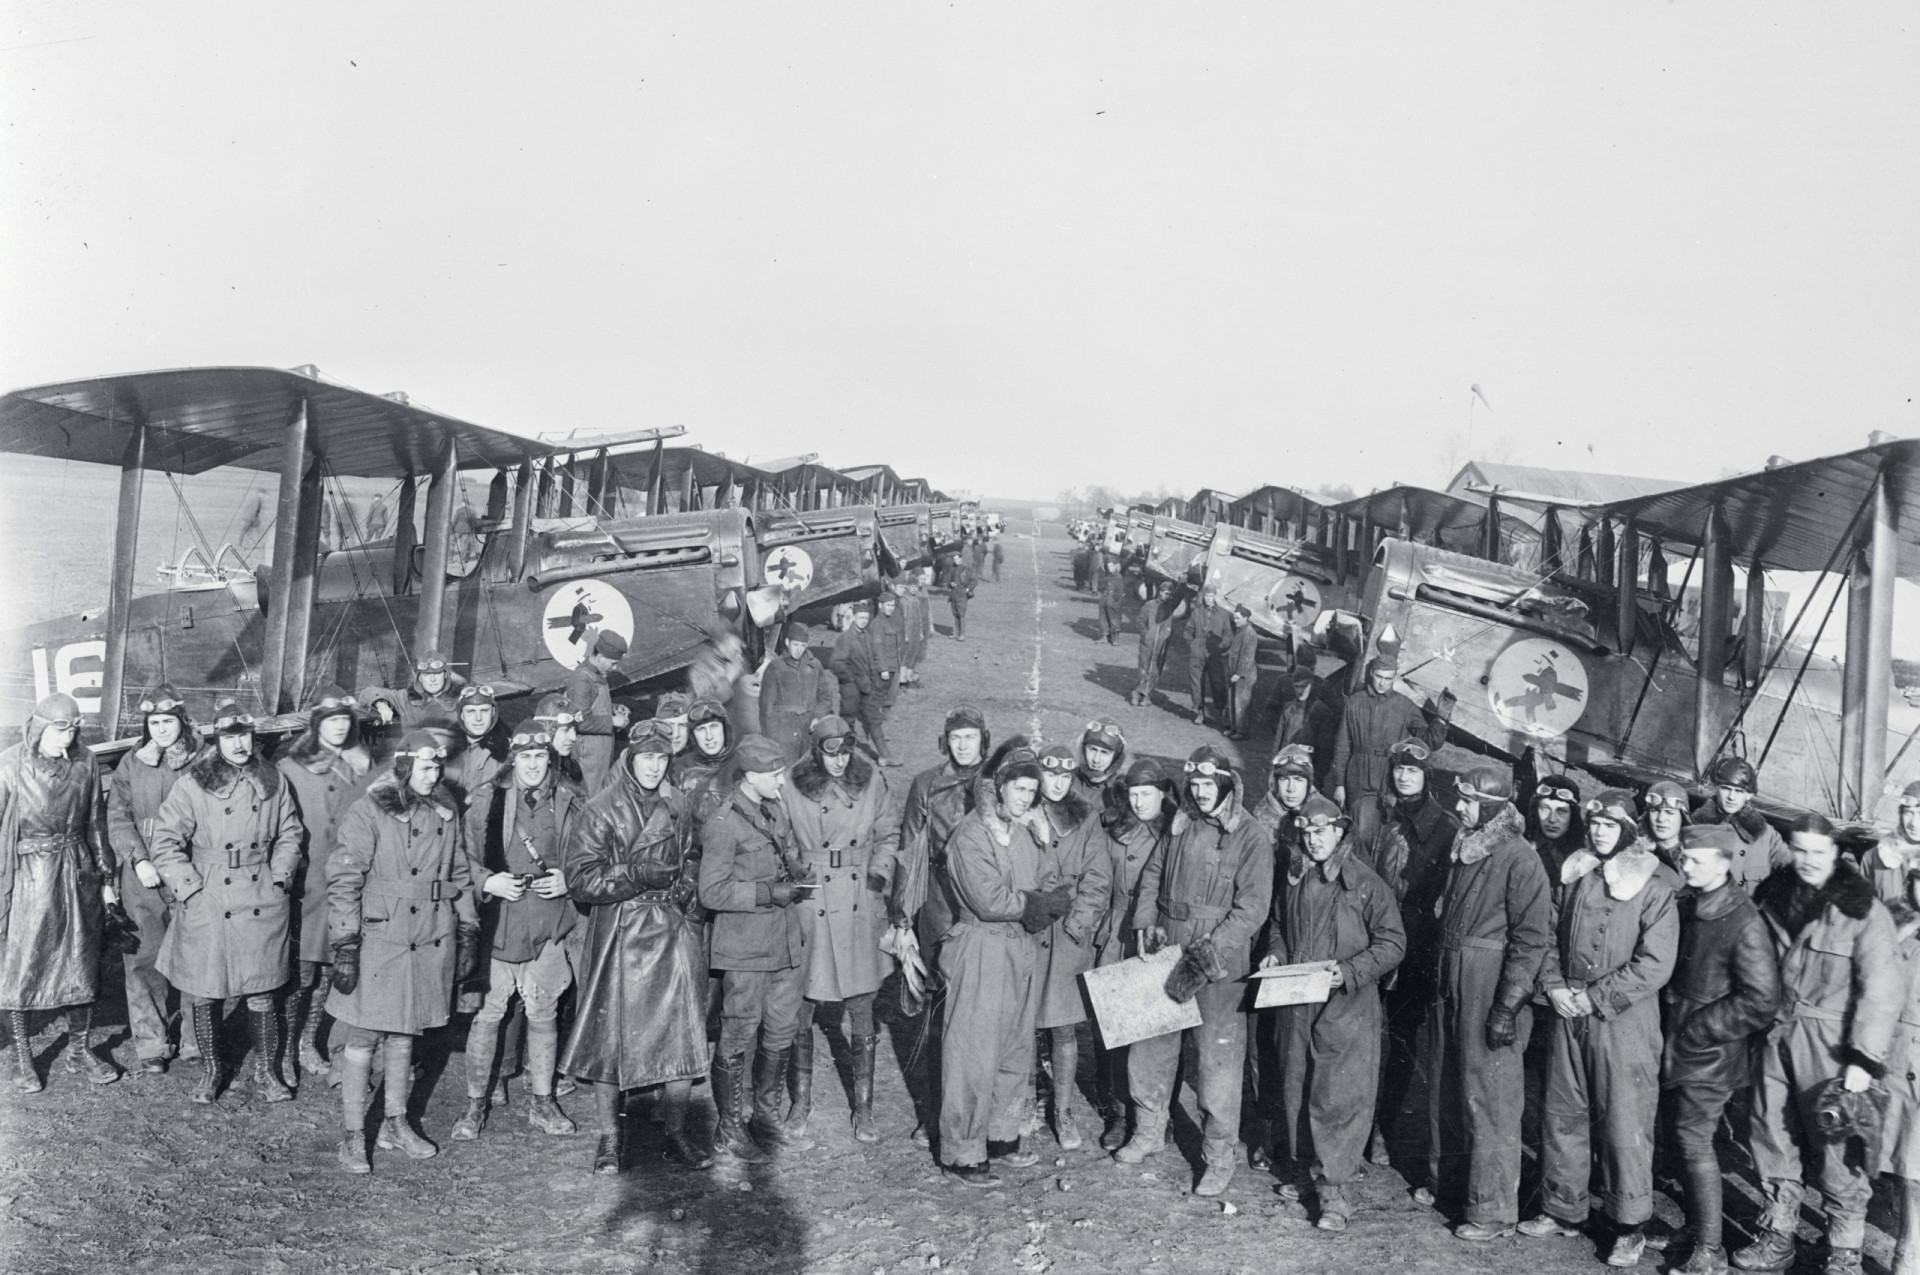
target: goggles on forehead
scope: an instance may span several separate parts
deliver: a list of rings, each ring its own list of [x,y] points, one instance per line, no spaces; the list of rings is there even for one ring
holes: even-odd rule
[[[547,746],[551,744],[553,738],[551,734],[544,731],[527,734],[520,734],[513,737],[510,747],[517,751]]]
[[[1339,827],[1340,816],[1321,813],[1309,816],[1303,815],[1296,816],[1296,825],[1304,830],[1311,831]]]
[[[1228,773],[1228,767],[1210,760],[1200,762],[1188,761],[1184,764],[1184,772],[1189,775],[1198,775],[1203,777],[1212,778],[1223,776]]]
[[[1054,772],[1069,772],[1075,769],[1076,763],[1071,759],[1052,756],[1043,756],[1038,759],[1040,767],[1046,770]]]
[[[1688,803],[1684,796],[1655,793],[1650,793],[1644,798],[1649,811],[1664,809],[1686,813]]]
[[[240,712],[226,714],[216,717],[213,723],[216,731],[224,732],[236,726],[244,727],[250,730],[255,726],[255,718],[249,713]]]
[[[1598,817],[1617,822],[1621,819],[1620,812],[1596,799],[1590,799],[1582,807],[1583,813],[1590,819]]]
[[[1432,750],[1418,741],[1406,741],[1394,746],[1389,752],[1390,762],[1405,758],[1423,762],[1432,757]]]
[[[158,713],[171,713],[185,708],[185,700],[169,698],[156,699],[148,698],[142,700],[138,705],[138,711],[144,715]]]
[[[411,750],[398,753],[395,756],[407,758],[414,761],[443,761],[447,755],[447,751],[443,748],[422,745]]]
[[[496,691],[488,683],[466,687],[462,693],[462,698],[467,700],[480,699],[491,703],[496,697]]]
[[[583,715],[564,710],[559,710],[548,714],[539,716],[537,720],[553,723],[556,727],[572,725],[582,720]]]
[[[315,707],[319,710],[325,712],[336,710],[354,710],[358,705],[357,699],[353,695],[335,696],[328,695],[319,700]]]
[[[850,751],[853,746],[853,738],[849,735],[837,735],[818,740],[818,745],[823,753],[834,754]]]

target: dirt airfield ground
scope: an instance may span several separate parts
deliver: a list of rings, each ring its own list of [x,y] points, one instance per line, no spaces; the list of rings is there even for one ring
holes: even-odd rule
[[[334,1167],[338,1094],[322,1084],[304,1084],[295,1103],[266,1107],[242,1077],[212,1109],[191,1106],[188,1068],[93,1089],[57,1069],[42,1095],[0,1094],[0,1270],[153,1272],[364,1271],[499,1275],[515,1272],[850,1272],[1164,1272],[1481,1271],[1512,1275],[1596,1269],[1590,1240],[1510,1240],[1472,1248],[1451,1238],[1436,1215],[1414,1203],[1399,1172],[1375,1167],[1357,1191],[1360,1210],[1345,1236],[1316,1232],[1302,1207],[1278,1199],[1271,1175],[1240,1169],[1222,1204],[1191,1196],[1198,1150],[1191,1090],[1182,1089],[1173,1147],[1139,1168],[1120,1167],[1094,1145],[1066,1154],[1040,1134],[1041,1163],[986,1193],[952,1184],[909,1139],[912,1109],[899,1064],[913,1052],[918,1021],[887,1016],[877,1088],[884,1140],[862,1147],[847,1129],[845,1089],[820,1049],[812,1150],[748,1172],[691,1173],[662,1160],[660,1132],[636,1101],[631,1169],[616,1179],[590,1176],[590,1110],[582,1095],[562,1101],[584,1130],[563,1140],[530,1131],[519,1085],[476,1144],[445,1140],[464,1096],[455,1034],[426,1050],[430,1072],[414,1091],[420,1126],[443,1152],[421,1163],[376,1150],[371,1178],[349,1178]],[[934,738],[947,705],[965,699],[981,705],[998,735],[1037,729],[1048,740],[1074,740],[1094,715],[1120,719],[1135,751],[1176,758],[1218,737],[1167,703],[1131,709],[1134,640],[1100,644],[1093,598],[1072,591],[1062,530],[1010,527],[1003,581],[981,583],[964,644],[951,640],[943,601],[922,691],[907,694],[892,723],[905,768],[891,775],[902,798],[907,776],[935,761]],[[1730,1178],[1728,1206],[1736,1231],[1757,1212],[1750,1172]],[[38,1026],[35,1046],[43,1072],[65,1036],[59,1019]],[[1259,776],[1269,755],[1266,737],[1234,748]],[[1673,1231],[1679,1211],[1661,1195],[1656,1234]],[[130,1056],[118,1011],[111,1043],[123,1065]],[[1082,1093],[1091,1091],[1091,1050],[1083,1047]],[[1876,1231],[1868,1253],[1884,1263],[1888,1241]],[[1649,1250],[1641,1269],[1665,1269],[1665,1258]],[[1745,1168],[1744,1153],[1727,1146],[1727,1163]],[[1888,1223],[1884,1200],[1876,1200],[1874,1222]],[[117,976],[107,1001],[120,1005]]]

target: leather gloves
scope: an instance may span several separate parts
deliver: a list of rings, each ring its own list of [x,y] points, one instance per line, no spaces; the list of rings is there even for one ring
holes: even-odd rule
[[[680,869],[678,865],[659,862],[647,862],[636,866],[633,870],[635,882],[642,890],[656,890],[665,889],[673,885],[679,877]]]
[[[463,982],[471,978],[478,968],[480,952],[480,931],[477,926],[461,924],[456,927],[456,953],[455,982]]]
[[[361,936],[357,934],[336,940],[331,945],[332,966],[331,981],[333,989],[342,994],[351,994],[358,986],[360,971]]]
[[[1487,1047],[1491,1050],[1498,1050],[1512,1047],[1517,1041],[1517,1030],[1516,1011],[1495,1005],[1489,1012],[1485,1025],[1485,1036]]]

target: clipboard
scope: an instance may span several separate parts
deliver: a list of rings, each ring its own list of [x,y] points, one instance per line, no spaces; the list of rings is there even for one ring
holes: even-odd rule
[[[1253,971],[1248,977],[1257,981],[1254,1008],[1259,1009],[1325,1002],[1329,1000],[1332,988],[1332,971],[1327,962],[1308,962]]]
[[[1151,956],[1139,956],[1086,971],[1081,975],[1106,1047],[1112,1048],[1202,1025],[1198,999],[1179,1004],[1167,996],[1163,986],[1182,953],[1181,947],[1170,944]]]

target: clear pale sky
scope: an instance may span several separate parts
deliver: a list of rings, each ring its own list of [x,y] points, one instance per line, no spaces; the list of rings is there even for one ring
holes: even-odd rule
[[[0,387],[191,363],[317,364],[332,377],[507,429],[688,425],[692,440],[740,458],[817,451],[828,465],[884,461],[945,488],[1044,498],[1066,486],[1443,483],[1442,451],[1468,426],[1470,384],[1484,387],[1474,440],[1521,461],[1695,479],[1862,444],[1871,429],[1920,434],[1920,49],[1911,5],[1884,3],[997,5],[94,5],[15,2],[0,10]]]

